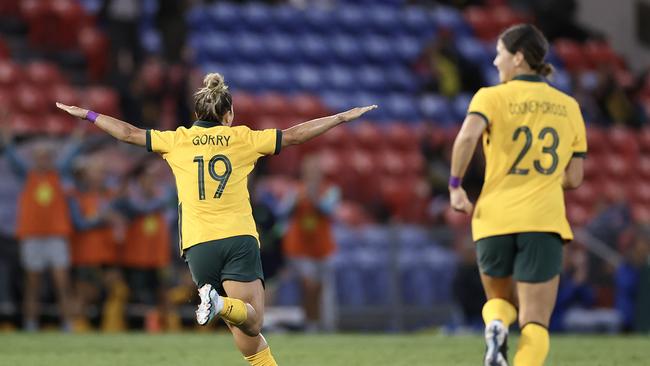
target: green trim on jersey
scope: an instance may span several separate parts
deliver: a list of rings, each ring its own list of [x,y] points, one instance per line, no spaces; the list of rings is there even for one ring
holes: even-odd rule
[[[474,114],[479,116],[482,117],[482,118],[486,124],[487,125],[489,125],[489,121],[488,117],[484,114],[480,112],[476,111],[471,111],[467,113],[467,115]]]
[[[523,75],[518,75],[512,78],[512,80],[516,80],[534,82],[544,82],[544,80],[542,76],[538,75],[526,74],[521,74]]]
[[[151,135],[151,131],[152,130],[148,129],[146,131],[146,148],[148,152],[152,152]]]
[[[193,127],[196,126],[200,127],[209,128],[218,126],[222,126],[222,123],[218,122],[205,121],[201,120],[198,120],[193,123]]]
[[[574,158],[586,158],[587,154],[587,152],[574,152],[572,156]]]
[[[282,130],[278,129],[276,131],[276,146],[274,151],[274,155],[278,155],[280,153],[282,146],[282,137],[283,135]]]

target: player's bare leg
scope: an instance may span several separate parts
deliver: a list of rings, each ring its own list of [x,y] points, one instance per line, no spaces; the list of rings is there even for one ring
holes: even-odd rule
[[[36,331],[38,328],[38,319],[40,308],[39,299],[41,272],[27,270],[25,273],[25,279],[24,308],[24,329],[28,331]]]
[[[546,282],[540,283],[533,283],[517,282],[517,290],[520,304],[519,313],[519,322],[522,333],[514,360],[514,366],[539,366],[543,365],[549,350],[549,337],[547,329],[556,300],[559,282],[559,276],[555,276],[554,278]]]

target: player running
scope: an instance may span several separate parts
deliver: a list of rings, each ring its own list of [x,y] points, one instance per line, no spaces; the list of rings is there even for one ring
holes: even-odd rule
[[[543,79],[552,73],[552,66],[544,62],[549,43],[538,29],[527,23],[508,28],[499,37],[494,65],[498,69],[501,85],[479,89],[472,99],[463,125],[454,143],[449,188],[452,209],[473,214],[472,227],[482,281],[488,301],[483,308],[486,345],[485,366],[507,365],[507,329],[518,317],[521,335],[514,361],[515,366],[542,366],[549,350],[548,324],[556,299],[562,260],[562,245],[574,237],[566,218],[563,190],[577,188],[583,180],[583,159],[587,150],[585,127],[578,104],[573,98],[548,85]],[[475,210],[461,186],[461,181],[481,135],[486,162],[485,181]],[[515,282],[520,311],[515,308]]]
[[[342,123],[353,120],[376,107],[375,105],[352,109],[342,113],[309,121],[284,130],[272,129],[257,131],[244,126],[232,127],[234,116],[232,97],[221,75],[217,73],[206,74],[203,87],[194,94],[196,121],[191,128],[180,127],[174,131],[143,130],[117,119],[80,108],[57,103],[57,107],[74,116],[94,122],[97,126],[119,140],[141,146],[162,155],[171,168],[175,177],[178,194],[180,248],[199,290],[201,302],[196,313],[197,322],[204,326],[217,316],[223,318],[231,329],[237,347],[251,365],[277,365],[261,332],[264,307],[264,280],[260,258],[259,239],[252,213],[247,186],[248,177],[260,157],[278,153],[284,147],[303,143]]]

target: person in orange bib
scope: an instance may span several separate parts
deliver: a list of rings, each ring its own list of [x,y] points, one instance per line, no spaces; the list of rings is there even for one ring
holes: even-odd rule
[[[69,198],[68,202],[75,231],[71,243],[72,262],[74,273],[76,308],[75,330],[84,330],[90,327],[87,318],[87,312],[88,306],[99,301],[102,289],[106,289],[108,278],[114,278],[116,268],[118,264],[117,243],[114,233],[111,206],[115,194],[106,186],[106,173],[100,157],[96,156],[86,161],[81,170],[77,189]]]
[[[39,329],[38,320],[40,313],[38,295],[40,291],[41,274],[45,269],[51,268],[63,329],[67,331],[70,327],[70,309],[68,305],[69,285],[68,273],[70,262],[68,243],[72,228],[63,182],[69,175],[71,162],[80,150],[79,133],[75,134],[74,140],[55,162],[53,158],[55,151],[50,142],[40,140],[35,146],[29,160],[19,155],[14,146],[12,133],[9,127],[5,127],[2,132],[5,146],[5,154],[13,172],[24,183],[22,192],[18,200],[18,213],[16,234],[20,241],[20,259],[26,275],[23,312],[24,330],[33,331]]]
[[[148,312],[156,328],[161,328],[160,319],[167,319],[168,304],[166,294],[168,272],[167,270],[171,263],[171,253],[173,249],[171,244],[170,229],[165,216],[165,212],[173,203],[175,192],[171,187],[161,187],[156,174],[157,164],[149,159],[138,166],[132,174],[134,178],[127,195],[119,199],[114,206],[128,221],[125,240],[121,255],[121,261],[132,296],[131,301],[155,307]]]
[[[289,199],[293,201],[286,206],[291,207],[292,213],[288,229],[283,241],[283,251],[288,260],[289,268],[300,278],[303,294],[303,308],[306,318],[306,331],[311,332],[318,331],[320,327],[320,309],[322,286],[327,258],[335,251],[335,243],[333,238],[331,217],[336,206],[340,199],[340,191],[337,187],[328,185],[323,183],[317,159],[312,157],[303,159],[302,172],[302,185],[297,194]]]

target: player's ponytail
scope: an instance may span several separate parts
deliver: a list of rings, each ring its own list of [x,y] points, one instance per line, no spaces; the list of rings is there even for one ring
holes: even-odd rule
[[[198,119],[205,121],[221,123],[223,116],[228,112],[232,110],[232,97],[222,75],[218,73],[208,73],[203,80],[203,87],[198,90],[194,95],[195,109]]]
[[[545,77],[551,76],[554,70],[551,64],[545,62],[545,58],[549,49],[549,45],[547,40],[540,30],[531,24],[518,24],[510,27],[503,32],[499,38],[507,50],[513,54],[521,52],[529,66],[538,74]]]

